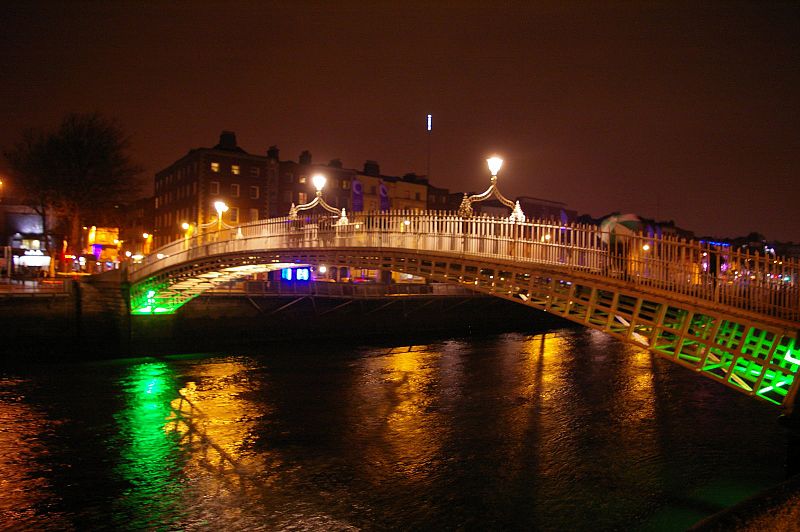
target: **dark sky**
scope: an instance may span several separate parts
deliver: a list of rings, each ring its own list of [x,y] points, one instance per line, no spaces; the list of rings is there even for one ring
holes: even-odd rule
[[[361,167],[365,159],[379,160],[383,174],[426,173],[427,147],[424,114],[434,114],[431,174],[433,184],[457,190],[481,191],[489,184],[484,159],[495,152],[507,159],[498,183],[507,196],[528,195],[566,202],[572,209],[597,216],[616,210],[671,220],[702,235],[735,236],[758,230],[771,239],[800,241],[800,139],[800,3],[668,2],[507,3],[432,2],[436,7],[414,2],[219,2],[77,2],[4,2],[0,8],[0,146],[9,147],[25,127],[54,127],[67,112],[99,111],[118,120],[133,137],[133,155],[146,169],[146,179],[194,147],[215,145],[221,129],[234,130],[242,147],[258,154],[277,143],[285,160],[308,148],[318,163],[341,157],[346,167]]]

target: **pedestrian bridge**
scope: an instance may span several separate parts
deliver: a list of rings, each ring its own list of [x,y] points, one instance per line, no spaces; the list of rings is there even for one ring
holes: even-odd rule
[[[327,214],[265,220],[196,235],[161,247],[129,270],[132,314],[168,314],[209,288],[254,274],[299,265],[355,268],[409,273],[434,282],[456,284],[555,314],[645,348],[747,395],[792,409],[798,389],[800,308],[799,262],[713,243],[644,234],[622,237],[602,233],[597,226],[501,218],[465,217],[450,213],[383,212],[338,217]]]

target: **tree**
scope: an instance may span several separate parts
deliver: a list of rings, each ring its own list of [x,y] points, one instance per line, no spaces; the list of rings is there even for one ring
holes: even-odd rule
[[[44,224],[47,216],[54,216],[66,222],[68,227],[68,247],[75,255],[81,251],[81,229],[88,216],[101,217],[112,212],[114,205],[132,198],[139,188],[135,178],[141,171],[140,167],[132,162],[127,153],[131,141],[117,122],[96,113],[67,115],[55,131],[28,130],[23,132],[21,140],[11,149],[4,153],[17,180],[16,187],[25,196],[25,201],[42,215]]]

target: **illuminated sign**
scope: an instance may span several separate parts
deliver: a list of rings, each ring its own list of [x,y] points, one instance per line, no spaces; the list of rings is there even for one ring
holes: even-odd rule
[[[432,116],[431,114],[427,114],[427,131],[432,131]]]
[[[290,281],[294,280],[299,281],[310,281],[310,268],[298,268],[294,269],[288,268],[281,270],[281,277],[283,280]]]

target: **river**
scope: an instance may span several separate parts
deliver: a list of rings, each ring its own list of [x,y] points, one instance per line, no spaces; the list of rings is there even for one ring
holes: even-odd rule
[[[71,363],[5,363],[0,370],[0,528],[18,530],[385,530],[396,529],[679,530],[787,477],[786,432],[776,421],[779,411],[594,330],[568,328],[533,334],[514,333],[444,339],[424,344],[356,345],[271,345],[255,350]]]

